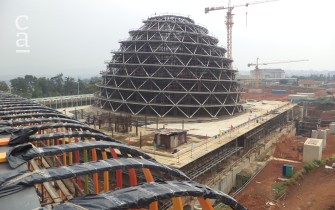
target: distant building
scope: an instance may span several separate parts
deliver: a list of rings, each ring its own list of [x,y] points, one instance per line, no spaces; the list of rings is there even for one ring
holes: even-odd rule
[[[322,86],[323,87],[327,88],[331,88],[335,87],[335,80],[333,79],[327,79]]]
[[[282,84],[289,84],[291,85],[295,83],[297,79],[295,78],[285,78],[285,71],[281,69],[259,69],[259,84],[260,86],[267,85],[276,85],[281,83],[281,80],[287,80]],[[250,85],[255,86],[256,84],[256,77],[255,70],[251,70],[249,75],[237,75],[236,78],[238,82],[242,85]]]
[[[161,128],[163,129],[159,129],[156,131],[154,141],[157,147],[162,147],[166,149],[171,149],[176,147],[182,144],[187,143],[187,131],[185,130],[175,129],[171,129]]]
[[[323,83],[322,81],[306,80],[302,80],[302,79],[298,81],[298,85],[302,87],[318,87],[322,85]]]
[[[281,69],[259,69],[259,79],[262,80],[266,80],[271,79],[269,80],[276,79],[284,79],[285,77],[285,71]],[[251,70],[250,73],[253,78],[256,78],[255,70]]]
[[[237,81],[242,85],[253,85],[255,82],[255,78],[254,78],[250,75],[240,75],[240,74],[236,76]]]

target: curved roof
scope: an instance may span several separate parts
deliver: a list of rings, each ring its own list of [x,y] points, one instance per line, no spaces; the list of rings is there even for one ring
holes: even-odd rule
[[[113,52],[113,59],[107,63],[107,70],[102,75],[102,81],[97,84],[99,92],[96,96],[101,107],[117,112],[124,112],[136,115],[141,114],[163,117],[167,116],[200,117],[215,117],[223,115],[231,115],[242,110],[240,99],[241,90],[235,77],[236,70],[230,68],[231,60],[225,57],[226,50],[218,45],[218,39],[208,34],[208,30],[202,26],[197,25],[192,18],[175,15],[162,15],[148,18],[140,28],[130,31],[127,39],[120,42],[120,48]],[[220,97],[212,96],[220,93]]]

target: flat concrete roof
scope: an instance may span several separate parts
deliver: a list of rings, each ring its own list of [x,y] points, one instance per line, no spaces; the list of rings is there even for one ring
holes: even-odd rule
[[[261,102],[250,102],[246,103],[251,107],[251,109],[236,116],[232,116],[217,120],[207,122],[193,123],[184,123],[184,129],[187,129],[189,134],[204,136],[203,141],[184,144],[177,147],[179,151],[175,154],[171,154],[168,152],[154,151],[152,147],[146,146],[141,149],[153,157],[159,162],[176,168],[180,168],[212,151],[213,151],[255,128],[287,110],[297,105],[286,102],[274,101],[263,101]],[[169,124],[165,124],[165,127],[172,128],[181,128],[182,124],[173,123]],[[219,128],[228,133],[221,133],[224,135],[217,136],[219,133]],[[255,115],[258,117],[259,122],[252,120]],[[231,124],[236,128],[229,132]],[[147,127],[155,128],[156,124],[152,124]],[[272,113],[265,116],[259,117],[263,114],[266,114],[267,112]],[[243,124],[243,125],[237,128],[237,126]],[[248,121],[250,117],[252,121]],[[208,138],[205,137],[207,133]],[[274,109],[278,109],[275,112]]]
[[[244,105],[247,110],[241,113],[239,113],[233,116],[226,116],[218,119],[203,121],[200,117],[198,122],[184,122],[184,129],[189,131],[187,133],[190,135],[204,136],[213,137],[217,135],[221,132],[224,132],[230,130],[232,125],[235,128],[244,123],[246,123],[250,120],[252,120],[256,117],[258,117],[269,112],[288,103],[289,102],[273,101],[268,101],[262,100],[264,101],[252,102],[248,102]],[[167,123],[161,122],[163,123],[159,123],[158,127],[163,127],[171,129],[182,129],[182,122],[178,123]],[[149,128],[156,129],[156,124],[154,123],[147,126]]]
[[[183,133],[187,133],[187,130],[177,129],[161,128],[157,130],[156,129],[155,134],[168,135],[174,135]]]
[[[319,146],[323,145],[322,144],[323,139],[322,141],[322,139],[313,138],[309,138],[305,141],[304,145]]]

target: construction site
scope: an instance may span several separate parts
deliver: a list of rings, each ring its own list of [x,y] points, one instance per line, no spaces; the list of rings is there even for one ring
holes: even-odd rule
[[[210,35],[208,29],[199,25],[191,18],[178,15],[157,15],[147,18],[140,27],[129,31],[129,37],[119,42],[120,48],[112,51],[112,59],[106,62],[106,70],[101,72],[101,81],[96,84],[98,92],[79,96],[79,81],[77,96],[45,98],[30,100],[17,95],[0,91],[0,209],[138,209],[163,210],[232,209],[236,210],[255,209],[335,209],[335,84],[328,80],[318,84],[306,83],[293,79],[285,79],[285,71],[281,69],[260,69],[264,65],[309,61],[305,59],[274,62],[257,62],[247,64],[255,69],[246,78],[233,67],[232,41],[233,9],[272,1],[270,0],[238,5],[231,5],[205,8],[205,13],[220,10],[226,10],[227,49],[218,46],[218,39]]]
[[[322,183],[328,186],[335,175],[332,166],[335,151],[334,142],[335,125],[331,122],[334,117],[334,101],[317,100],[319,96],[312,100],[296,103],[285,100],[281,96],[274,100],[276,94],[267,93],[261,101],[250,96],[243,105],[243,111],[233,116],[224,116],[215,119],[207,118],[159,118],[155,116],[133,116],[123,113],[114,113],[96,106],[85,106],[81,109],[65,108],[67,115],[60,113],[64,108],[58,111],[12,95],[4,94],[1,104],[1,123],[2,165],[1,198],[10,201],[21,194],[23,199],[35,200],[30,207],[42,206],[62,209],[73,205],[91,209],[91,200],[96,198],[79,197],[92,193],[103,196],[109,195],[115,199],[118,193],[125,195],[123,189],[135,189],[137,185],[142,188],[145,181],[174,180],[172,184],[164,181],[164,190],[168,185],[185,184],[185,180],[192,180],[192,184],[200,183],[211,188],[216,192],[227,197],[222,204],[208,195],[201,195],[211,199],[211,203],[204,204],[202,200],[192,198],[190,191],[177,199],[171,194],[172,200],[162,199],[156,204],[158,209],[195,209],[200,208],[207,209],[203,205],[212,205],[219,209],[227,208],[234,197],[240,203],[240,207],[229,205],[234,209],[242,209],[242,205],[249,209],[280,209],[288,206],[304,207],[312,209],[327,208],[333,205],[331,196],[334,192],[332,187],[324,187]],[[300,171],[313,160],[323,161],[329,168],[320,167],[299,177],[279,198],[274,189],[274,184],[288,181],[295,173]],[[304,160],[304,156],[310,156],[304,145],[309,137],[320,140],[318,154],[310,160]],[[299,195],[308,191],[309,183],[316,180],[321,184],[313,189],[324,195],[324,199],[305,202],[312,197]],[[148,199],[145,205],[136,203],[140,200],[126,201],[122,200],[113,200],[114,206],[128,201],[129,208],[146,208],[153,201]],[[283,174],[283,165],[288,165],[295,169],[289,177]],[[8,201],[8,209],[19,204]],[[101,159],[109,163],[98,163]],[[302,91],[300,87],[295,91]]]

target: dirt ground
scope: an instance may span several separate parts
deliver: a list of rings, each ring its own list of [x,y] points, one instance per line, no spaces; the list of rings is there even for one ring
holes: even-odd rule
[[[292,86],[271,86],[261,87],[259,88],[263,89],[263,93],[248,93],[248,88],[253,89],[256,87],[246,87],[248,86],[244,87],[245,91],[245,93],[241,94],[241,98],[244,99],[266,100],[288,101],[288,95],[291,94],[295,94],[299,92],[311,92],[315,93],[315,97],[317,98],[326,93],[326,90],[307,88]],[[271,91],[273,89],[287,90],[287,94],[272,94]]]
[[[323,209],[335,209],[335,169],[327,169],[323,166],[305,174],[303,179],[299,181],[297,185],[291,186],[287,195],[279,200],[275,200],[272,186],[275,182],[279,181],[278,178],[284,178],[282,175],[282,166],[286,163],[294,166],[294,172],[299,170],[305,165],[301,162],[302,156],[302,146],[306,138],[297,136],[295,137],[290,137],[286,136],[281,138],[276,145],[273,159],[267,164],[264,168],[235,198],[249,209],[297,209],[301,210],[306,209],[314,210]],[[322,158],[326,159],[335,154],[335,135],[327,135],[327,147],[323,152]],[[327,165],[331,165],[333,163],[328,161]]]
[[[302,168],[304,164],[299,163],[284,161],[275,160],[271,160],[257,176],[248,184],[244,190],[235,197],[239,202],[249,209],[254,210],[260,210],[269,209],[267,203],[273,201],[273,194],[272,185],[277,181],[279,177],[282,177],[282,168],[283,164],[290,164],[294,166],[294,170],[298,170]]]
[[[273,156],[277,158],[287,159],[289,160],[302,161],[302,153],[303,145],[307,138],[308,137],[292,136],[291,136],[280,137],[282,138],[276,143],[276,147]]]
[[[286,209],[317,210],[328,210],[335,209],[335,169],[327,169],[323,166],[318,168],[305,175],[304,179],[300,181],[300,183],[290,188],[289,194],[280,202],[278,202],[278,206],[272,209]],[[330,161],[327,165],[331,165]]]

